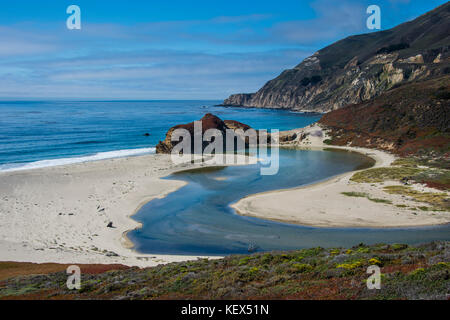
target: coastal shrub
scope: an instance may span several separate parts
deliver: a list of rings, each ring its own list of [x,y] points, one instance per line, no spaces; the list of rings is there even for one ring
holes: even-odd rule
[[[168,290],[170,291],[174,291],[176,292],[181,291],[186,288],[190,286],[191,282],[192,281],[187,281],[180,277],[177,277],[173,283],[169,286]]]
[[[304,257],[299,255],[300,256],[295,256],[290,259],[290,262],[293,263],[300,262],[305,259]]]
[[[392,250],[397,251],[403,250],[409,247],[408,246],[407,244],[392,244],[391,247]]]
[[[96,281],[85,281],[84,283],[83,281],[81,288],[77,291],[80,293],[84,293],[92,291],[96,291],[94,290],[98,289],[98,282]]]
[[[354,182],[363,183],[377,183],[382,182],[388,180],[400,180],[406,177],[410,177],[418,174],[425,170],[424,169],[409,167],[383,167],[381,168],[375,168],[362,171],[355,173],[350,180]]]
[[[373,202],[380,203],[388,204],[392,204],[392,201],[384,199],[374,198],[368,197],[369,200]]]
[[[379,259],[375,258],[370,258],[372,259],[369,259],[368,263],[370,264],[368,265],[373,265],[382,266],[382,263]]]
[[[410,178],[416,181],[425,184],[430,187],[442,190],[450,190],[450,170],[438,169],[428,169]]]
[[[324,248],[320,247],[315,247],[317,248],[305,249],[301,250],[300,253],[302,256],[307,257],[312,257],[319,256],[322,252],[323,254]]]
[[[351,197],[359,197],[366,198],[371,201],[373,202],[380,203],[388,204],[392,204],[392,201],[384,199],[376,198],[371,198],[367,193],[355,192],[342,192],[343,195]]]
[[[250,274],[254,274],[258,273],[259,269],[258,267],[253,267],[248,270],[248,271]]]
[[[246,283],[254,280],[260,277],[260,269],[257,267],[253,267],[248,269],[236,272],[236,274],[232,276],[237,280],[236,283],[237,285],[239,282],[243,282]]]
[[[391,165],[398,166],[402,166],[419,167],[419,166],[432,168],[437,169],[450,169],[450,159],[443,157],[432,158],[428,157],[406,157],[404,158],[400,158],[395,160]]]
[[[341,194],[342,194],[349,197],[362,197],[364,198],[368,196],[366,193],[356,192],[341,192]]]
[[[308,272],[309,271],[313,270],[313,267],[311,265],[307,264],[297,263],[293,263],[292,266],[295,272],[300,273]]]
[[[346,270],[352,270],[357,268],[363,265],[362,264],[360,261],[354,261],[356,262],[348,263],[339,264],[335,267],[338,268],[342,268]]]
[[[17,288],[11,289],[1,290],[0,293],[3,296],[13,296],[29,294],[34,292],[38,290],[34,285],[29,285],[31,286],[25,286]]]
[[[414,270],[408,275],[415,277],[419,277],[425,274],[426,273],[424,268],[418,268]]]
[[[450,204],[448,200],[448,197],[446,193],[422,192],[415,190],[408,186],[384,186],[384,191],[391,194],[397,194],[412,197],[415,201],[428,203],[440,209],[450,209]]]
[[[450,262],[438,262],[435,266],[439,267],[440,268],[446,269],[450,268]]]
[[[356,251],[356,253],[369,253],[370,251],[370,249],[366,247],[359,247]]]
[[[269,253],[267,253],[263,255],[261,261],[264,264],[269,264],[271,263],[273,259],[273,255]]]
[[[18,277],[2,281],[0,288],[0,298],[16,295],[26,297],[31,294],[35,297],[48,297],[54,299],[112,299],[116,298],[129,299],[210,299],[289,298],[340,298],[349,296],[358,299],[398,298],[407,299],[447,299],[450,267],[448,260],[450,243],[439,241],[419,246],[408,246],[404,244],[383,244],[367,245],[361,244],[348,248],[332,248],[328,249],[316,248],[285,252],[260,253],[248,256],[231,256],[217,260],[176,263],[143,269],[129,269],[84,276],[82,286],[90,285],[75,293],[65,289],[66,273],[62,272],[45,276],[36,276]],[[381,265],[388,268],[382,274],[382,290],[359,290],[365,287],[365,282],[368,276],[365,272],[365,267],[370,264]],[[239,266],[239,261],[245,261],[246,265]]]
[[[250,260],[250,257],[247,257],[240,259],[238,264],[239,266],[246,265],[247,265]]]
[[[442,190],[450,190],[450,161],[444,158],[435,159],[412,157],[396,159],[389,168],[376,168],[367,170],[352,177],[352,181],[359,182],[380,182],[388,180],[399,180],[406,179],[406,183],[409,180],[425,184],[430,187]],[[378,177],[376,176],[381,173]]]
[[[340,254],[340,250],[338,249],[334,249],[330,251],[330,255],[336,255]]]
[[[392,161],[392,166],[399,166],[412,167],[416,168],[421,165],[426,165],[417,158],[413,157],[404,157],[406,158],[402,158],[396,159],[393,163]]]

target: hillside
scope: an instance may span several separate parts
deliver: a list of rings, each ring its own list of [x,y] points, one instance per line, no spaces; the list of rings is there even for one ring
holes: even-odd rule
[[[427,80],[450,73],[450,56],[449,52],[450,38],[450,3],[447,3],[413,20],[388,30],[349,37],[320,50],[292,69],[283,71],[278,77],[268,82],[257,93],[231,95],[222,105],[270,108],[280,108],[305,111],[328,112],[352,104],[357,104],[371,99],[396,86],[414,81]]]
[[[428,244],[413,246],[399,244],[387,245],[383,244],[369,245],[360,244],[349,249],[339,248],[316,248],[285,252],[260,253],[244,256],[232,256],[215,260],[200,259],[196,261],[168,264],[146,269],[126,268],[119,266],[104,266],[104,270],[82,266],[81,291],[71,291],[66,288],[67,275],[62,265],[59,270],[51,271],[50,266],[13,263],[0,263],[0,279],[6,279],[2,274],[17,275],[5,280],[0,280],[0,299],[124,299],[128,300],[147,299],[443,299],[448,299],[450,284],[450,242],[434,242]],[[366,285],[369,275],[366,271],[369,265],[378,265],[381,269],[381,290],[368,290]]]
[[[435,155],[448,155],[450,149],[450,76],[446,76],[421,82],[415,82],[392,89],[369,101],[345,107],[325,114],[319,122],[324,127],[330,130],[328,134],[332,137],[328,144],[339,145],[348,145],[381,149],[403,155],[416,155],[420,154]]]

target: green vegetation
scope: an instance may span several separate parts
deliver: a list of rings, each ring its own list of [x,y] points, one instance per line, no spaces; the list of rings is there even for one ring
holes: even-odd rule
[[[393,203],[389,200],[376,198],[371,198],[367,193],[355,192],[342,192],[343,195],[351,197],[359,197],[366,198],[369,200],[378,203],[391,204]]]
[[[450,160],[446,157],[433,158],[429,157],[407,157],[405,158],[400,158],[393,162],[393,166],[398,166],[412,168],[417,168],[421,167],[423,170],[416,175],[412,177],[413,180],[433,186],[443,190],[450,189]]]
[[[415,157],[417,161],[435,163],[436,167],[427,165],[428,167],[449,169],[448,165],[449,161],[448,156],[450,149],[450,133],[448,129],[448,101],[443,101],[450,93],[448,73],[439,77],[415,83],[398,83],[393,86],[392,73],[385,68],[378,71],[374,83],[378,90],[385,90],[391,87],[397,87],[365,102],[329,112],[322,117],[319,123],[328,129],[327,134],[335,145],[371,148],[389,151],[401,156]],[[413,70],[401,66],[405,75]],[[394,66],[397,70],[399,66]]]
[[[351,181],[361,183],[378,183],[390,180],[400,180],[406,177],[411,177],[418,174],[423,172],[423,169],[408,167],[383,167],[381,168],[375,168],[355,173],[351,179]]]
[[[369,260],[369,264],[374,265],[382,266],[382,262],[378,259],[376,258],[372,258]]]
[[[66,288],[67,274],[63,271],[38,275],[16,276],[0,282],[0,298],[67,299],[269,299],[440,299],[447,299],[450,282],[448,275],[450,271],[450,242],[435,242],[414,247],[403,244],[382,244],[368,245],[360,244],[351,248],[315,248],[284,252],[269,252],[243,256],[239,255],[230,256],[222,259],[199,259],[195,261],[168,264],[145,269],[131,268],[90,274],[88,270],[82,270],[82,288],[78,291],[71,291]],[[366,286],[367,275],[366,270],[369,265],[381,266],[382,282],[381,290],[368,290]]]
[[[368,198],[369,200],[377,203],[392,204],[392,201],[384,199],[374,198]]]
[[[375,168],[362,171],[356,173],[352,176],[351,181],[359,183],[384,183],[390,181],[395,181],[400,182],[404,185],[385,186],[384,191],[390,194],[395,194],[409,197],[418,202],[425,203],[432,206],[419,206],[410,210],[435,211],[450,210],[450,203],[448,195],[444,192],[421,192],[413,189],[407,184],[416,183],[421,183],[433,188],[445,190],[446,191],[450,189],[450,173],[448,160],[438,161],[436,159],[427,157],[406,157],[398,159],[389,167]],[[372,198],[368,195],[364,193],[352,192],[345,192],[343,195],[357,197],[366,197],[372,201],[381,203],[392,204],[390,200]],[[408,206],[403,204],[398,204],[397,207],[402,208],[408,208]]]
[[[337,265],[337,268],[342,268],[348,270],[352,270],[354,269],[362,266],[362,263],[360,261],[356,261],[351,263],[346,263]]]
[[[368,196],[366,193],[356,192],[343,192],[340,194],[346,195],[344,196],[355,197],[362,197],[364,198]]]
[[[427,203],[435,207],[439,210],[450,210],[450,205],[448,197],[446,193],[419,192],[413,189],[409,186],[387,186],[383,188],[387,192],[391,194],[397,194],[410,197],[414,199],[415,201]],[[424,210],[429,210],[429,208],[421,206],[419,209]]]

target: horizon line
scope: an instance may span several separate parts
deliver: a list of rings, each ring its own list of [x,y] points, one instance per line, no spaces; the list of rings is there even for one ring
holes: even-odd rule
[[[162,101],[222,101],[225,99],[81,99],[59,98],[32,98],[28,99],[20,98],[13,99],[15,98],[0,98],[0,103],[9,102],[49,102],[56,101],[79,102],[139,102]]]

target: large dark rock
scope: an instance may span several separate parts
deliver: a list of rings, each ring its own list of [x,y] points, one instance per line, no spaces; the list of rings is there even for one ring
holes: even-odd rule
[[[251,129],[251,127],[247,125],[234,120],[222,120],[216,116],[212,114],[208,113],[203,118],[199,120],[202,124],[202,134],[204,134],[207,130],[212,129],[216,129],[223,133],[224,148],[225,146],[226,138],[226,130],[230,129],[234,131],[241,129],[245,132],[247,130]],[[156,148],[156,153],[161,154],[169,154],[178,142],[171,142],[172,133],[177,129],[185,129],[190,132],[191,138],[191,145],[192,149],[191,151],[193,154],[194,142],[194,122],[190,122],[192,123],[177,125],[169,129],[167,133],[164,141],[160,141]],[[209,143],[208,142],[202,142],[202,152]],[[248,139],[245,139],[244,144],[246,146],[248,146]]]

